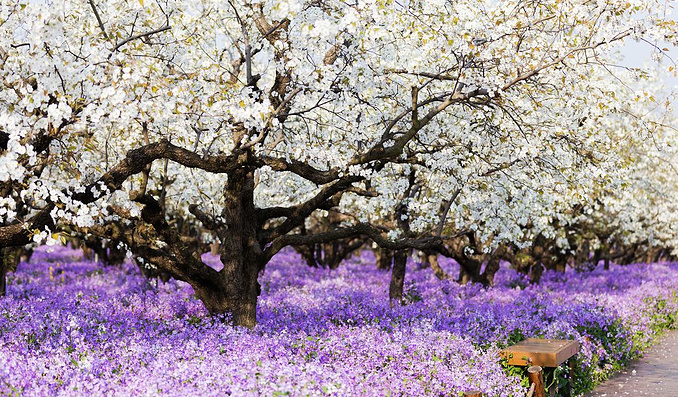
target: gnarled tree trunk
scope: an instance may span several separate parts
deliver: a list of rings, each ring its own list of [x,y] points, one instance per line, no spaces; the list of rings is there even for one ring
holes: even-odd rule
[[[470,282],[480,282],[481,280],[480,273],[482,262],[465,256],[458,256],[454,259],[460,264],[459,278],[458,276],[457,282],[463,285],[467,284]]]
[[[530,282],[534,284],[538,284],[541,280],[544,271],[544,267],[541,262],[536,262],[531,266],[530,271]]]
[[[213,283],[193,285],[197,297],[201,300],[210,313],[215,314],[231,314],[233,323],[236,325],[252,328],[256,325],[256,316],[257,300],[260,293],[260,286],[258,282],[258,277],[259,271],[256,262],[253,261],[248,265],[243,266],[233,280],[221,277]]]
[[[224,206],[222,212],[222,218],[226,220],[224,227],[219,228],[221,260],[224,266],[223,270],[219,273],[220,280],[215,284],[218,290],[209,292],[201,291],[199,296],[210,312],[217,313],[231,312],[234,324],[253,328],[256,324],[256,308],[260,287],[258,280],[259,273],[263,268],[261,248],[257,239],[257,227],[253,193],[255,187],[252,170],[240,169],[228,173],[228,179],[224,194]]]
[[[223,269],[217,271],[206,265],[200,258],[200,249],[183,241],[178,230],[168,224],[157,201],[149,196],[140,197],[136,200],[145,205],[141,215],[144,222],[151,224],[159,236],[167,243],[167,247],[162,251],[138,245],[128,237],[127,242],[143,257],[153,264],[169,272],[173,277],[188,282],[211,314],[231,314],[233,324],[253,328],[256,324],[256,313],[257,299],[260,292],[258,276],[266,263],[257,235],[257,220],[253,198],[254,185],[253,172],[244,167],[230,172],[224,190],[224,204],[219,221],[208,218],[196,208],[190,209],[205,223],[207,228],[216,232],[220,240],[219,249]]]

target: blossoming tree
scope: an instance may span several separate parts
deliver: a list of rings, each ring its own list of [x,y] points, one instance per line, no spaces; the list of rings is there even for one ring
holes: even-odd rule
[[[415,1],[406,4],[384,0],[307,2],[291,0],[278,1],[66,0],[61,2],[1,0],[0,5],[0,73],[4,87],[0,92],[0,223],[0,247],[48,238],[64,224],[123,242],[144,263],[190,284],[211,313],[231,313],[236,324],[252,326],[256,323],[257,277],[273,255],[286,246],[318,243],[364,235],[388,249],[417,248],[450,254],[445,239],[467,228],[479,231],[484,241],[525,241],[525,225],[541,232],[552,232],[553,217],[567,218],[567,206],[610,184],[620,163],[615,149],[619,139],[639,140],[643,130],[622,135],[614,126],[625,122],[626,99],[609,70],[616,48],[629,38],[675,40],[675,24],[660,13],[665,3],[647,0],[631,2]],[[168,211],[194,218],[219,238],[222,269],[209,268],[168,219]],[[334,229],[313,234],[300,231],[311,215],[330,210],[343,214],[343,221]],[[394,230],[383,226],[378,220],[398,214]],[[409,176],[416,171],[419,194],[402,194],[413,187]],[[650,18],[633,18],[645,12]]]

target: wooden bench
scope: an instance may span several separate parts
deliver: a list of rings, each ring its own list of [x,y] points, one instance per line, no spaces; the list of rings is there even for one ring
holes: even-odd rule
[[[565,340],[547,339],[530,338],[506,348],[501,351],[502,358],[506,359],[509,365],[522,366],[535,366],[555,368],[568,360],[569,374],[567,392],[571,397],[574,367],[574,363],[572,359],[580,350],[579,342],[575,340]],[[542,380],[541,390],[535,390],[535,397],[544,396],[543,385]]]

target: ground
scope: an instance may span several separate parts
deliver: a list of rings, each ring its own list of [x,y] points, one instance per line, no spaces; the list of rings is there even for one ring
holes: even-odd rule
[[[636,396],[642,395],[653,396],[678,396],[678,331],[669,331],[656,345],[652,346],[642,358],[634,361],[625,369],[621,371],[597,387],[593,392],[588,394],[587,397],[608,397],[629,395]]]

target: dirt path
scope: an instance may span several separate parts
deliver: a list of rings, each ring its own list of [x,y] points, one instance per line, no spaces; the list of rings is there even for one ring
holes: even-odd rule
[[[618,373],[597,387],[593,392],[588,394],[587,397],[636,396],[640,395],[674,397],[678,397],[678,331],[670,331],[660,341],[648,350],[644,357],[631,363],[628,368]]]

